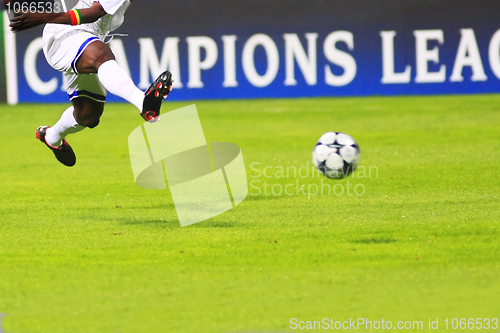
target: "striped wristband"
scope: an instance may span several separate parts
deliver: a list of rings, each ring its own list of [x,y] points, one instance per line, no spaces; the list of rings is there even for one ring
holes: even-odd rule
[[[81,15],[78,9],[74,8],[76,9],[74,9],[70,11],[69,12],[71,20],[71,25],[80,25],[81,23]]]

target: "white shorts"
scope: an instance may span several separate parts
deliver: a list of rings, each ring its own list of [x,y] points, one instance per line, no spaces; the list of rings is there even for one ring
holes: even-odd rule
[[[59,29],[53,25],[47,25],[44,30],[43,35],[43,50],[48,63],[55,69],[64,73],[64,79],[66,90],[70,100],[83,96],[87,97],[99,102],[105,102],[106,98],[107,92],[98,79],[97,74],[79,74],[76,67],[77,62],[87,47],[91,43],[100,39],[88,31],[70,29]]]

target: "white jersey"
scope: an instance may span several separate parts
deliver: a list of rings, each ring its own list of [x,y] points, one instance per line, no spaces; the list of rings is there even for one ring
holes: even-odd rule
[[[44,30],[44,34],[47,33],[55,35],[62,35],[72,30],[81,30],[89,32],[97,36],[102,40],[111,32],[119,28],[124,21],[124,15],[130,4],[130,0],[79,0],[77,5],[73,8],[82,9],[90,8],[94,2],[99,2],[103,8],[106,14],[95,22],[74,26],[62,24],[47,24]]]

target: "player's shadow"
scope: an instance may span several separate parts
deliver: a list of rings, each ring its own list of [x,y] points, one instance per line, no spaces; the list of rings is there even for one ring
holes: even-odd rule
[[[149,205],[115,205],[116,210],[117,209],[130,210],[138,210],[138,211],[146,209],[148,210],[153,209],[159,209],[164,210],[175,211],[175,207],[173,203],[168,203],[164,204],[162,203],[163,204]]]
[[[162,204],[146,205],[136,205],[138,204],[130,205],[129,204],[123,205],[115,205],[113,211],[118,214],[121,210],[124,214],[121,216],[109,217],[108,220],[112,220],[124,225],[148,225],[161,227],[170,226],[168,227],[179,226],[179,221],[176,215],[175,207],[173,203],[160,203]],[[148,217],[148,215],[153,215],[161,217]],[[135,212],[132,215],[131,212]]]
[[[134,226],[142,226],[167,227],[181,227],[177,218],[173,219],[164,219],[152,218],[120,217],[108,219],[110,220],[118,222],[123,225]]]
[[[166,227],[164,226],[172,227],[181,228],[180,222],[177,218],[167,219],[149,219],[129,217],[124,217],[120,218],[113,218],[109,220],[116,221],[123,225],[131,225],[142,226],[149,225],[157,227]],[[186,228],[209,229],[218,228],[234,228],[242,225],[234,221],[203,221],[190,225],[183,227]]]
[[[215,228],[232,228],[241,226],[241,224],[236,222],[237,221],[216,221],[206,220],[208,221],[203,221],[186,227],[200,228],[204,229]]]
[[[397,240],[391,237],[385,236],[373,236],[371,237],[366,237],[362,238],[354,239],[350,241],[351,243],[364,244],[382,244],[393,243],[397,242]]]
[[[100,206],[86,207],[85,210],[105,210],[110,209],[110,210],[114,209],[131,210],[158,209],[167,210],[174,210],[175,208],[174,204],[172,203],[166,203],[168,204],[146,205],[125,205],[119,204]]]
[[[289,197],[293,197],[291,196],[283,195],[279,196],[269,195],[256,195],[258,196],[252,195],[248,195],[245,200],[246,201],[265,201],[283,199]]]

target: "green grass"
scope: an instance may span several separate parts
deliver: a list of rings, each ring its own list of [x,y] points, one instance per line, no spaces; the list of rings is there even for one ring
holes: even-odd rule
[[[0,108],[0,312],[9,313],[1,322],[6,332],[209,332],[290,331],[290,319],[309,320],[363,318],[371,320],[419,320],[427,327],[429,318],[440,318],[440,331],[444,331],[444,318],[500,318],[500,129],[500,96],[429,97],[316,99],[196,102],[207,140],[235,142],[242,148],[249,180],[263,191],[263,181],[278,187],[298,182],[305,185],[306,195],[251,195],[234,209],[208,221],[180,228],[169,192],[139,189],[134,183],[128,154],[127,135],[142,122],[133,107],[123,104],[108,105],[98,127],[68,137],[79,159],[75,168],[65,168],[56,161],[51,152],[33,137],[38,125],[55,123],[66,105],[26,105]],[[343,181],[326,180],[321,177],[285,178],[275,174],[281,168],[307,166],[314,144],[324,131],[344,131],[356,138],[362,150],[362,167],[372,167],[372,177],[358,173]],[[339,184],[337,190],[364,186],[365,195],[307,195],[307,186],[321,185],[321,181],[329,185]],[[172,110],[191,103],[166,103],[163,110]],[[267,165],[275,176],[267,178],[260,174]]]

